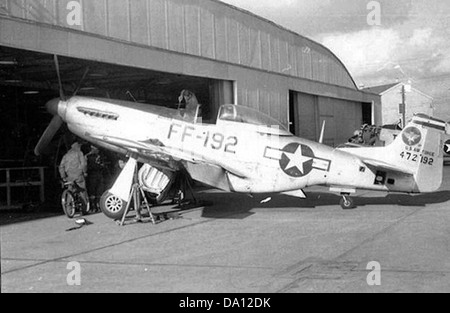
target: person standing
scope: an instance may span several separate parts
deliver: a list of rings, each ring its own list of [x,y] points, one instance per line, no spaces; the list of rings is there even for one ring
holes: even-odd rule
[[[87,175],[87,164],[86,159],[84,155],[81,150],[81,144],[77,142],[74,142],[71,147],[71,148],[63,157],[59,166],[59,171],[61,179],[65,182],[75,182],[79,187],[83,189],[82,195],[87,203],[89,203],[89,199],[88,194],[86,188],[86,182],[85,178]]]
[[[105,159],[98,148],[92,145],[91,150],[86,156],[87,162],[87,170],[88,174],[87,179],[87,184],[91,208],[93,212],[99,212],[100,210],[99,203],[102,195],[105,190],[105,182],[104,178],[106,166],[105,163]]]
[[[185,104],[185,109],[180,111],[181,112],[184,119],[191,122],[197,122],[197,118],[202,115],[200,113],[200,109],[201,105],[198,102],[196,95],[192,92],[188,90],[183,90],[180,95],[178,101],[179,99],[179,107],[180,107],[183,100],[185,101],[186,105]]]

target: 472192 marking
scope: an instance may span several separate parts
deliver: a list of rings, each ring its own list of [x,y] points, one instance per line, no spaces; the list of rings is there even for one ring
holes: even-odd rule
[[[421,154],[416,154],[409,152],[402,152],[400,155],[402,159],[405,159],[412,162],[419,162],[422,164],[428,165],[431,166],[434,164],[434,159],[430,157],[424,156]]]

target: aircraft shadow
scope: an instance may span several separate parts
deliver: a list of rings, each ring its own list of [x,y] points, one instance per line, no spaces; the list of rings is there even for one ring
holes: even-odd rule
[[[214,193],[205,193],[201,195],[202,200],[209,201],[213,204],[205,207],[203,211],[202,217],[209,218],[243,219],[254,214],[253,209],[303,209],[313,209],[328,206],[339,206],[339,202],[341,197],[335,194],[322,192],[306,192],[307,199],[301,199],[286,195],[259,195],[252,198],[248,196],[244,195],[220,193],[212,192]],[[406,207],[423,207],[430,204],[443,203],[450,201],[450,190],[445,190],[432,193],[415,195],[399,194],[387,194],[384,196],[375,196],[371,197],[363,196],[357,196],[353,197],[356,206],[355,210],[363,206],[376,205],[396,205]],[[260,202],[271,197],[270,201],[265,204]]]

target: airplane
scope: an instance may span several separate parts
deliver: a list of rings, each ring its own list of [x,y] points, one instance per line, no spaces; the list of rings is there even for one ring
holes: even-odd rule
[[[220,106],[216,124],[204,124],[189,112],[152,105],[117,100],[76,96],[66,98],[60,81],[60,98],[49,101],[45,106],[54,117],[36,147],[35,154],[40,155],[64,122],[73,134],[95,145],[131,157],[111,189],[102,197],[101,206],[104,214],[113,219],[121,218],[124,213],[126,203],[130,200],[130,190],[133,183],[133,175],[138,162],[147,164],[159,172],[173,172],[186,171],[192,179],[221,190],[251,195],[284,193],[306,199],[305,188],[318,185],[329,187],[331,192],[341,194],[340,206],[344,209],[355,208],[355,203],[351,196],[358,190],[369,190],[413,194],[434,192],[441,187],[443,172],[443,137],[446,125],[444,121],[422,114],[417,114],[391,145],[384,147],[336,148],[294,136],[276,120],[254,109],[232,104]]]

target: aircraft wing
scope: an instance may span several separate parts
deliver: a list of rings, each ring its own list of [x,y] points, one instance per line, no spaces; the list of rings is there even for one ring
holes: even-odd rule
[[[221,168],[226,171],[240,178],[245,178],[249,176],[243,171],[223,162],[220,162],[220,160],[209,160],[200,155],[193,152],[186,152],[176,148],[168,147],[153,147],[158,149],[159,151],[165,154],[169,155],[174,158],[193,163],[198,164],[204,164]]]
[[[384,162],[377,160],[365,158],[361,158],[362,162],[368,166],[370,168],[375,168],[376,170],[380,170],[394,172],[406,175],[414,175],[414,174],[411,170],[403,168],[394,167],[394,166]]]
[[[102,141],[108,144],[116,146],[144,156],[146,158],[150,157],[169,163],[170,160],[175,162],[184,161],[199,164],[206,164],[212,166],[218,167],[240,178],[245,178],[249,176],[241,170],[218,160],[209,160],[202,156],[194,152],[189,152],[176,148],[165,146],[157,140],[135,141],[116,137],[104,136],[89,136],[95,139]],[[151,164],[157,167],[158,165]]]

